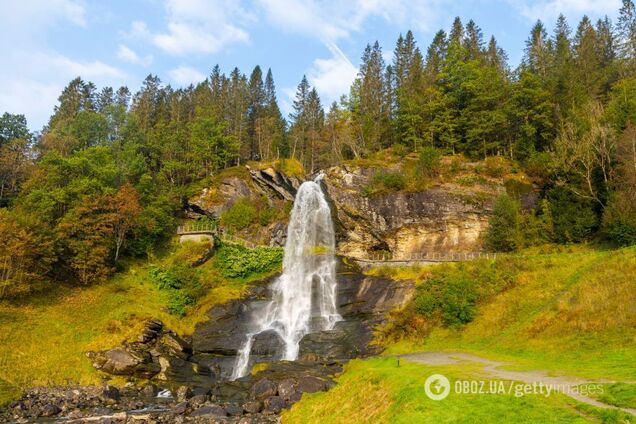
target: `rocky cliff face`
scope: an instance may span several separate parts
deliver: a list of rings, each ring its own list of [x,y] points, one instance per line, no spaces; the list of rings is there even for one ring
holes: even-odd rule
[[[390,252],[395,258],[408,258],[411,253],[429,253],[472,252],[481,250],[481,242],[487,227],[495,198],[506,190],[504,179],[479,176],[471,169],[469,164],[460,176],[433,181],[425,188],[415,191],[401,191],[367,194],[367,190],[379,169],[364,166],[342,165],[324,170],[323,188],[328,195],[337,229],[337,249],[339,254],[360,258],[364,258],[379,252]],[[238,198],[263,196],[280,208],[292,200],[301,181],[272,168],[256,169],[247,168],[242,179],[231,177],[224,179],[214,193],[216,204],[206,201],[211,195],[209,190],[190,202],[203,213],[217,216],[232,205]],[[278,220],[262,228],[252,228],[241,236],[259,244],[283,245],[285,240],[286,220]],[[523,195],[521,200],[525,207],[532,207],[537,197],[529,183],[522,183],[529,187],[529,191]],[[472,179],[470,183],[463,182]]]
[[[389,251],[396,257],[406,257],[413,252],[462,252],[479,250],[482,235],[486,229],[496,194],[504,190],[503,186],[478,191],[462,189],[452,184],[440,184],[419,192],[396,192],[366,196],[362,194],[373,177],[372,171],[359,167],[338,166],[327,170],[323,185],[332,201],[340,232],[338,253],[355,257],[364,257],[376,251]]]

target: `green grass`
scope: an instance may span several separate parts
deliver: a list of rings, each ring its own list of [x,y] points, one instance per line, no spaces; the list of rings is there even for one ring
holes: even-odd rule
[[[401,342],[388,345],[388,354],[420,350],[458,350],[484,355],[492,358],[512,361],[524,369],[534,368],[588,378],[609,378],[619,380],[636,380],[636,247],[611,251],[578,250],[571,253],[540,254],[535,251],[527,251],[520,270],[515,271],[513,284],[500,294],[477,305],[475,317],[469,324],[459,327],[446,327],[432,324],[414,314],[409,317],[414,323]],[[503,260],[497,263],[482,260],[471,265],[482,269],[490,267],[500,274],[508,271]],[[485,273],[473,270],[474,279]],[[426,278],[419,283],[426,284]]]
[[[395,358],[375,358],[366,360],[355,360],[346,365],[344,373],[337,378],[338,385],[327,392],[303,395],[302,400],[283,414],[283,423],[406,423],[543,423],[630,422],[631,417],[619,411],[604,411],[581,404],[562,394],[514,396],[516,394],[459,394],[452,389],[447,398],[437,401],[429,400],[423,389],[426,378],[433,373],[440,373],[449,378],[452,387],[457,379],[480,380],[479,369],[472,365],[428,366],[401,361],[399,368]]]
[[[619,383],[603,384],[603,394],[594,394],[592,396],[604,403],[615,406],[636,409],[636,384]]]
[[[174,247],[165,256],[148,261],[139,261],[131,263],[126,271],[118,274],[103,284],[87,287],[74,287],[62,285],[20,301],[10,302],[0,302],[0,404],[12,399],[22,390],[29,387],[65,384],[100,384],[100,374],[92,368],[91,363],[85,356],[86,351],[110,348],[137,335],[146,319],[153,317],[161,319],[170,328],[182,335],[191,334],[197,323],[207,319],[206,313],[212,306],[243,295],[251,282],[266,275],[255,274],[243,279],[224,278],[217,269],[213,260],[198,268],[201,281],[205,282],[205,292],[195,305],[187,307],[185,316],[181,317],[168,312],[169,292],[160,289],[149,279],[149,269],[158,266],[167,267],[178,263],[185,264],[191,263],[200,252],[198,246],[186,244]]]

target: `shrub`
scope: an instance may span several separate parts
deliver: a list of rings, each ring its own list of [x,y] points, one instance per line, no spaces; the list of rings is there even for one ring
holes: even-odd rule
[[[619,193],[612,196],[609,203],[604,212],[603,219],[603,232],[608,239],[616,244],[625,246],[629,245],[636,244],[636,205],[633,200],[626,196]]]
[[[399,172],[382,172],[375,175],[374,178],[374,183],[378,184],[390,191],[398,191],[403,189],[406,184],[404,176]]]
[[[159,289],[168,292],[168,308],[171,313],[180,316],[185,316],[187,306],[193,304],[204,294],[200,282],[200,277],[197,270],[188,266],[182,265],[175,265],[165,269],[155,267],[150,269],[149,274],[152,281],[156,284]]]
[[[409,151],[408,147],[400,143],[395,143],[397,144],[393,144],[392,149],[393,153],[398,156],[398,157],[403,158],[409,153]]]
[[[303,178],[305,174],[305,171],[301,162],[295,159],[288,158],[280,159],[279,163],[279,167],[280,171],[281,171],[289,176],[294,176],[298,178]]]
[[[447,327],[459,326],[470,322],[474,319],[477,303],[486,301],[512,286],[516,280],[516,276],[523,266],[520,259],[510,258],[491,263],[484,260],[474,262],[443,266],[436,268],[424,282],[418,285],[410,308],[405,311],[407,316],[414,313],[427,319],[432,323],[438,322]]]
[[[267,206],[262,208],[259,212],[258,220],[261,226],[266,226],[270,224],[276,217],[277,213],[276,209],[272,207]]]
[[[421,174],[426,176],[431,177],[439,175],[441,168],[441,159],[442,155],[440,151],[435,148],[430,146],[426,146],[421,149],[418,156],[418,170]]]
[[[496,199],[493,210],[493,214],[489,221],[489,227],[487,231],[485,239],[486,245],[490,250],[497,251],[513,251],[522,245],[520,226],[520,219],[521,219],[519,202],[513,199],[506,194],[502,194]]]
[[[222,226],[235,230],[240,230],[246,228],[256,220],[257,216],[257,210],[253,203],[253,201],[248,198],[240,198],[227,210],[222,213],[220,218]]]
[[[554,225],[554,233],[555,241],[561,243],[581,242],[587,240],[593,233],[598,226],[599,222],[598,216],[591,201],[578,197],[565,187],[556,187],[550,190],[547,197],[550,203],[550,208]]]
[[[484,173],[489,176],[494,178],[498,178],[502,177],[505,173],[509,171],[510,167],[508,161],[504,158],[500,156],[492,156],[485,159],[484,168]]]
[[[256,275],[269,273],[275,271],[281,267],[283,256],[283,249],[275,247],[258,247],[254,249],[248,249],[242,246],[226,244],[221,247],[215,256],[216,266],[225,277],[243,279]]]

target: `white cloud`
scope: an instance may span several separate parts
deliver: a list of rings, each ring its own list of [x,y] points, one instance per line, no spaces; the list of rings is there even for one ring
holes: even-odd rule
[[[45,1],[33,0],[21,0],[19,1],[6,1],[0,2],[0,22],[4,28],[9,27],[26,31],[39,30],[44,26],[47,26],[61,20],[68,21],[79,26],[86,26],[86,13],[84,5],[82,1],[74,0],[49,0]]]
[[[338,47],[333,43],[327,43],[327,46],[332,54],[332,58],[314,60],[312,67],[308,72],[308,80],[311,85],[315,86],[322,98],[323,104],[327,105],[333,101],[337,101],[342,94],[346,94],[357,75],[358,70]]]
[[[142,21],[133,21],[129,30],[127,31],[121,31],[120,34],[123,38],[136,39],[148,39],[151,35],[146,23]]]
[[[166,0],[166,9],[168,17],[168,24],[167,31],[150,35],[150,41],[156,46],[170,54],[177,55],[183,55],[195,53],[208,54],[218,52],[227,45],[235,43],[249,43],[249,34],[242,26],[253,20],[253,16],[240,6],[240,2],[224,2],[220,0],[207,1],[203,0]]]
[[[134,51],[126,45],[120,44],[117,51],[117,57],[121,60],[132,64],[144,66],[148,66],[152,63],[153,59],[152,55],[148,55],[141,57]]]
[[[104,85],[117,85],[125,82],[127,75],[119,69],[98,60],[88,61],[77,61],[55,52],[41,52],[37,53],[21,52],[10,52],[4,59],[13,66],[0,68],[0,79],[3,83],[0,87],[0,112],[8,111],[12,113],[26,114],[30,129],[40,129],[47,121],[62,90],[70,80],[78,76],[94,82],[99,86]],[[20,72],[13,72],[14,66],[20,68]]]
[[[177,85],[186,86],[190,84],[199,82],[203,81],[206,77],[203,73],[193,68],[183,65],[169,71],[168,73],[170,78],[172,82],[176,83]]]
[[[424,31],[430,30],[432,24],[436,23],[439,15],[439,7],[449,0],[439,0],[412,2],[405,0],[384,1],[378,0],[356,0],[345,2],[334,0],[309,0],[302,2],[291,0],[258,0],[268,19],[272,24],[285,31],[299,34],[333,42],[347,37],[353,32],[360,31],[367,20],[373,17],[379,17],[390,23]]]
[[[612,14],[619,10],[621,4],[620,0],[608,0],[604,1],[594,0],[549,0],[531,1],[509,0],[509,3],[518,10],[521,15],[532,21],[539,19],[545,22],[553,22],[561,13],[570,18],[574,16],[578,17],[584,14],[589,14],[597,16],[603,16],[606,14]]]

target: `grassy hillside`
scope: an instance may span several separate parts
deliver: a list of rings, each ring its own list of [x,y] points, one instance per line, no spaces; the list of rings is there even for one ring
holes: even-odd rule
[[[537,249],[524,251],[519,255],[503,256],[496,261],[482,260],[470,263],[445,265],[424,269],[374,270],[398,278],[416,278],[418,282],[415,299],[407,308],[394,316],[393,323],[381,331],[380,338],[387,347],[386,358],[353,361],[339,378],[339,385],[329,392],[305,397],[284,416],[284,422],[364,422],[370,419],[375,422],[608,422],[626,422],[631,418],[618,411],[602,411],[561,396],[552,397],[526,396],[520,399],[509,396],[456,396],[434,403],[423,394],[423,382],[432,372],[440,372],[452,378],[471,378],[482,367],[475,364],[431,367],[403,362],[399,368],[391,355],[414,351],[466,351],[486,358],[507,360],[513,369],[544,370],[554,374],[630,382],[636,381],[636,248],[608,251],[595,251],[581,246],[559,252]],[[607,384],[603,398],[607,403],[634,408],[636,404],[634,384]]]
[[[392,423],[524,423],[575,423],[598,422],[619,423],[628,422],[632,418],[620,411],[599,409],[582,404],[562,394],[554,394],[548,397],[541,395],[525,395],[519,398],[513,394],[457,394],[453,392],[443,401],[433,401],[426,396],[423,389],[426,378],[433,373],[441,373],[453,381],[474,376],[477,371],[473,366],[462,365],[444,366],[428,366],[402,361],[398,364],[395,358],[382,357],[365,360],[355,360],[346,365],[344,373],[337,379],[338,384],[330,391],[304,395],[301,401],[283,414],[283,423]]]
[[[632,247],[620,250],[604,251],[591,251],[580,248],[575,252],[544,254],[537,249],[524,251],[520,256],[514,256],[494,262],[482,261],[470,264],[448,266],[432,271],[432,276],[439,274],[476,276],[474,285],[493,287],[498,279],[510,279],[508,285],[498,294],[477,304],[474,319],[464,326],[435,326],[428,332],[417,326],[400,342],[390,347],[388,353],[397,353],[409,350],[446,350],[450,349],[489,353],[502,358],[511,357],[523,364],[590,378],[636,379],[636,249]],[[410,318],[417,318],[417,314],[411,313]],[[428,284],[425,278],[420,284]]]
[[[129,338],[136,336],[147,318],[154,317],[161,319],[171,328],[183,335],[190,334],[198,322],[206,319],[205,312],[213,305],[238,297],[246,291],[250,281],[263,277],[266,273],[253,273],[238,277],[225,277],[226,265],[217,257],[196,269],[201,281],[201,296],[195,304],[187,306],[185,315],[181,316],[170,313],[168,307],[173,301],[173,291],[161,289],[151,277],[151,269],[168,269],[177,264],[189,264],[201,250],[201,246],[189,244],[175,247],[160,258],[130,263],[127,270],[102,284],[83,288],[62,286],[17,302],[0,302],[0,403],[14,397],[21,388],[70,383],[95,384],[100,382],[100,377],[85,356],[86,351],[110,348]]]

